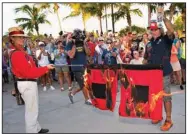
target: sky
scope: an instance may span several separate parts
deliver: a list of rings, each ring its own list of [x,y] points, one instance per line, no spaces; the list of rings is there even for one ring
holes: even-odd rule
[[[3,33],[4,35],[7,31],[8,33],[8,28],[15,26],[18,26],[18,24],[16,24],[14,19],[20,17],[26,17],[26,14],[22,13],[15,13],[14,9],[21,6],[26,4],[31,5],[34,3],[3,3]],[[59,13],[61,24],[63,31],[71,32],[73,29],[78,28],[83,29],[83,24],[81,15],[77,17],[70,18],[66,20],[63,21],[63,18],[69,15],[71,11],[71,9],[69,7],[59,4],[60,7],[58,11]],[[48,35],[51,34],[55,37],[57,37],[60,30],[60,28],[57,17],[57,14],[52,13],[48,13],[47,16],[47,21],[48,19],[51,23],[51,25],[45,24],[40,24],[39,26],[39,30],[40,34],[42,34],[47,33]],[[140,26],[143,27],[147,27],[148,19],[148,14],[147,7],[145,6],[140,6],[136,5],[131,7],[134,9],[138,8],[142,11],[143,15],[142,17],[137,16],[133,15],[131,16],[132,18],[132,25]],[[99,30],[99,22],[97,18],[95,17],[91,17],[86,23],[86,27],[87,31],[98,30]],[[121,19],[115,23],[115,31],[117,31],[117,32],[128,25],[126,19]],[[112,30],[112,23],[111,18],[108,18],[108,30]],[[103,32],[104,31],[106,31],[106,22],[104,18],[102,21]],[[156,14],[152,14],[152,19],[156,19]],[[107,13],[111,13],[111,9],[109,9],[108,8]],[[165,8],[166,9],[168,8],[168,4]]]

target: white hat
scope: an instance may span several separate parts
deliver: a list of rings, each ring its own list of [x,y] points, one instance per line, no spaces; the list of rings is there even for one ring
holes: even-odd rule
[[[12,27],[8,29],[9,33],[9,36],[13,36],[16,37],[14,36],[23,37],[30,37],[26,35],[24,35],[24,32],[22,28],[20,27]]]
[[[38,46],[39,44],[39,46],[44,45],[46,44],[43,42],[39,42]]]

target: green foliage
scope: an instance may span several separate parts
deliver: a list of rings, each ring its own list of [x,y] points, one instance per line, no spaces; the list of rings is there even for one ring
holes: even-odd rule
[[[146,28],[140,27],[134,25],[130,28],[132,28],[132,31],[136,31],[138,33],[142,34],[146,32],[148,30]],[[120,30],[119,32],[119,36],[121,36],[121,37],[129,32],[130,32],[128,25],[127,27]]]
[[[27,30],[33,32],[33,30],[37,30],[36,31],[39,36],[39,24],[43,24],[45,23],[50,24],[50,22],[45,18],[47,17],[45,13],[41,11],[41,9],[36,7],[33,5],[34,6],[23,5],[23,6],[16,8],[15,11],[16,13],[21,12],[27,14],[26,17],[16,18],[15,21],[17,23],[22,23],[18,26],[22,27],[22,28]]]
[[[183,31],[183,23],[182,18],[183,17],[179,16],[175,18],[174,24],[174,28],[177,32],[177,30]]]

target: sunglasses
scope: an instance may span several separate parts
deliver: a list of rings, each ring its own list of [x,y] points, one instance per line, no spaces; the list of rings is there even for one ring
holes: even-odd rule
[[[103,40],[98,40],[101,41],[105,41]]]
[[[151,29],[151,31],[157,31],[159,29]]]

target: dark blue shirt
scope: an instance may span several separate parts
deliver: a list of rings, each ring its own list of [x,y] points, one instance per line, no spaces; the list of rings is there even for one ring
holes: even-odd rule
[[[83,41],[81,42],[75,42],[76,46],[76,50],[74,58],[70,59],[71,63],[71,65],[85,65],[87,64],[86,55],[84,50]],[[73,66],[71,67],[72,71],[83,71],[83,67],[81,66]],[[72,49],[73,45],[74,45],[72,41],[71,41],[67,43],[66,47],[66,51],[68,51]]]
[[[148,62],[152,64],[162,64],[163,66],[163,76],[166,76],[172,73],[172,67],[170,63],[171,51],[173,40],[174,39],[171,39],[166,35],[162,36],[161,36],[156,39],[157,40],[151,39],[151,56],[149,58]]]
[[[103,52],[102,59],[103,57],[104,63],[105,64],[110,65],[114,64],[118,64],[117,63],[116,57],[112,56],[112,52],[116,52],[117,55],[118,53],[117,48],[112,48],[112,50],[110,51],[105,49]]]

